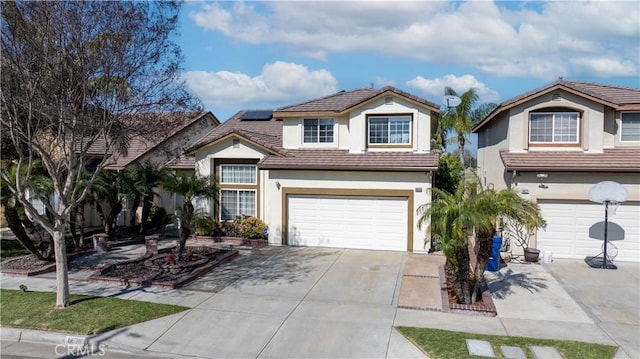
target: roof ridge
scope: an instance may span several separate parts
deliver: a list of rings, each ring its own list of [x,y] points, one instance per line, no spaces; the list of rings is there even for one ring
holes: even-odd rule
[[[347,90],[341,90],[335,93],[318,98],[311,99],[306,101],[281,107],[277,109],[276,110],[276,111],[280,111],[287,108],[292,107],[304,105],[310,103],[319,101],[343,95],[350,93],[352,93],[356,91],[367,90],[377,91],[377,90],[369,88],[355,88],[357,89]]]
[[[586,81],[566,81],[562,80],[566,83],[570,83],[581,84],[596,86],[601,87],[614,88],[619,89],[634,90],[636,91],[640,90],[640,88],[636,88],[628,86],[615,85],[611,84],[603,84],[594,82]]]

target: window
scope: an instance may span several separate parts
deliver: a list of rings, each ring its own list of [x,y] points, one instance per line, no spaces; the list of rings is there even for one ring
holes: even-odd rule
[[[256,184],[256,165],[220,165],[220,184]]]
[[[561,112],[557,113],[530,113],[530,127],[529,125],[530,134],[529,139],[531,143],[578,143],[578,132],[579,114],[574,112]]]
[[[640,113],[622,113],[621,120],[620,141],[640,141]]]
[[[220,221],[229,221],[233,220],[238,216],[244,215],[249,216],[255,216],[256,212],[255,208],[256,206],[256,190],[232,190],[222,189],[220,195]]]
[[[368,118],[369,133],[368,140],[369,144],[410,144],[411,124],[411,116],[372,116]]]
[[[334,143],[334,119],[304,119],[304,126],[303,143]]]

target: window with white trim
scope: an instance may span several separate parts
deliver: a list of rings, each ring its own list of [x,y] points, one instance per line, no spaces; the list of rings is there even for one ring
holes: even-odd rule
[[[304,119],[303,130],[303,143],[307,144],[320,143],[334,143],[334,119],[326,118],[319,118],[317,119]]]
[[[400,144],[410,144],[411,132],[411,116],[404,115],[400,116],[368,116],[368,143],[373,145],[378,144]]]
[[[579,113],[575,112],[558,112],[554,113],[540,112],[530,113],[529,130],[529,139],[530,143],[552,143],[577,144],[579,137]]]
[[[256,175],[256,165],[228,165],[224,164],[220,166],[220,184],[256,184],[257,180]]]
[[[622,142],[635,142],[640,141],[640,112],[635,113],[621,113],[620,140]]]
[[[231,221],[240,216],[255,216],[256,212],[256,190],[224,189],[223,189],[220,193],[220,221]]]

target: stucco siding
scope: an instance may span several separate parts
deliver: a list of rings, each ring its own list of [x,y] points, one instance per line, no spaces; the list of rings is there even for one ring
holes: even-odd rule
[[[552,100],[553,94],[547,94],[531,100],[531,101],[516,106],[509,110],[510,121],[509,132],[509,151],[536,150],[572,150],[581,149],[594,152],[602,152],[603,145],[604,117],[604,107],[603,105],[563,91],[559,91],[560,99]],[[546,146],[542,148],[529,148],[528,138],[529,134],[529,113],[539,110],[544,111],[545,108],[554,109],[561,108],[580,112],[580,125],[579,129],[580,147],[576,148],[557,146]]]
[[[283,148],[290,149],[305,149],[309,148],[320,149],[340,149],[345,150],[349,148],[349,122],[347,116],[335,117],[326,117],[310,116],[308,117],[283,120]],[[328,144],[303,144],[304,118],[332,118],[334,121],[334,143]]]
[[[430,111],[417,107],[413,104],[398,97],[393,96],[394,100],[391,104],[386,104],[384,98],[369,103],[350,112],[349,119],[350,134],[349,149],[351,153],[361,153],[367,151],[373,151],[377,150],[384,151],[389,149],[373,149],[367,148],[367,125],[366,120],[368,115],[411,114],[413,119],[411,131],[411,148],[401,149],[392,149],[395,151],[408,151],[427,152],[430,150],[431,128],[431,118]]]
[[[477,173],[485,187],[492,183],[496,189],[506,188],[506,183],[504,177],[504,167],[499,153],[501,149],[506,149],[509,145],[507,134],[511,125],[507,116],[503,116],[494,120],[478,137],[478,150]]]
[[[283,240],[283,188],[315,188],[338,189],[351,189],[355,191],[378,190],[406,190],[412,192],[413,204],[411,211],[413,215],[412,237],[413,241],[412,251],[423,251],[428,250],[428,243],[425,248],[425,227],[421,230],[417,229],[418,218],[417,211],[419,206],[430,201],[431,175],[427,173],[370,172],[340,171],[292,171],[273,170],[264,172],[262,192],[264,206],[263,219],[269,226],[269,242],[273,244],[281,244]]]
[[[195,163],[196,175],[201,176],[206,176],[213,175],[214,171],[212,165],[213,159],[260,159],[266,155],[266,151],[246,141],[240,140],[234,147],[234,138],[230,138],[203,149],[195,153]],[[213,213],[213,207],[210,200],[205,200],[199,199],[195,205],[196,210],[203,211],[209,213]],[[258,210],[258,213],[265,213],[262,211]]]

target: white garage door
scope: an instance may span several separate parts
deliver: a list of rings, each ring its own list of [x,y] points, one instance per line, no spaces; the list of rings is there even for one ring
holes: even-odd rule
[[[578,202],[564,203],[548,201],[539,201],[543,217],[547,222],[546,230],[539,230],[537,236],[539,249],[552,251],[554,257],[563,258],[582,258],[599,254],[601,250],[604,236],[604,222],[605,210],[603,205],[587,202]],[[617,249],[618,255],[614,260],[640,262],[640,205],[636,201],[620,204],[614,215],[612,207],[609,211],[607,238]]]
[[[408,222],[408,203],[406,198],[368,197],[327,197],[295,195],[288,195],[288,232],[287,237],[289,245],[386,250],[406,251],[408,240],[407,226]]]

